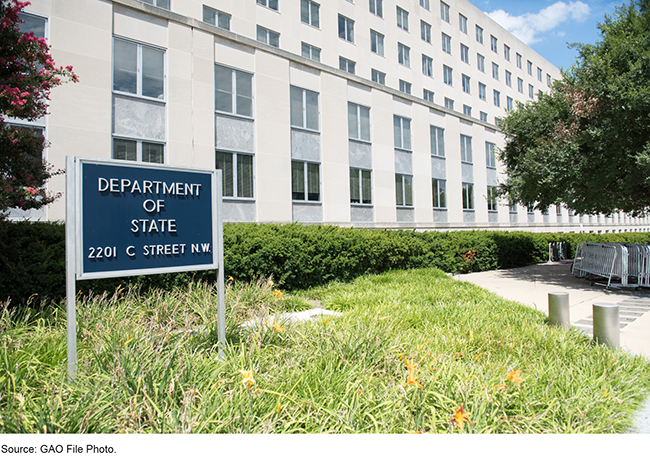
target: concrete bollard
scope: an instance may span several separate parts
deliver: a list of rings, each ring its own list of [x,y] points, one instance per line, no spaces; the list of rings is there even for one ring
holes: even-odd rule
[[[552,292],[548,294],[549,322],[551,325],[555,325],[567,330],[570,328],[569,294],[564,292]]]
[[[609,303],[600,303],[598,304],[593,304],[593,337],[596,342],[604,344],[613,349],[620,347],[620,330],[619,307],[617,304]]]

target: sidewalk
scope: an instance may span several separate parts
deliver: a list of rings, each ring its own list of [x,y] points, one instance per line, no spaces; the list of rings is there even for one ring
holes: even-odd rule
[[[542,311],[548,314],[548,292],[569,292],[570,320],[572,325],[592,335],[592,316],[593,304],[602,302],[619,304],[621,325],[620,345],[622,349],[650,358],[650,290],[628,288],[607,290],[605,287],[597,285],[592,286],[588,280],[571,275],[571,260],[540,264],[518,268],[455,275],[454,279],[469,282],[487,289],[504,298],[516,301]]]

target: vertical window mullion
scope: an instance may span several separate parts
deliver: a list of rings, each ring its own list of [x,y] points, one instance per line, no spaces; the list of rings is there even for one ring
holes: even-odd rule
[[[232,93],[231,92],[232,99],[232,105],[231,109],[233,114],[237,114],[237,103],[236,98],[237,100],[236,94],[237,96],[236,83],[236,72],[233,70],[231,73],[231,83]]]
[[[142,83],[143,85],[142,78],[142,46],[138,44],[137,47],[137,85],[136,94],[138,95],[142,95]]]
[[[307,127],[308,126],[307,119],[307,110],[306,91],[302,89],[302,99],[303,123],[303,127]]]
[[[308,168],[308,163],[304,161],[303,165],[304,177],[304,196],[303,200],[308,200],[309,193]]]

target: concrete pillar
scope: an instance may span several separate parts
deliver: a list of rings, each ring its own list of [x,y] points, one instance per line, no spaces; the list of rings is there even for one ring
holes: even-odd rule
[[[609,303],[601,303],[597,304],[593,304],[593,336],[595,341],[599,343],[604,344],[613,349],[620,347],[620,330],[619,307],[617,304]]]
[[[568,330],[570,326],[569,293],[564,292],[552,292],[548,294],[549,320],[549,324],[558,326],[564,329]]]

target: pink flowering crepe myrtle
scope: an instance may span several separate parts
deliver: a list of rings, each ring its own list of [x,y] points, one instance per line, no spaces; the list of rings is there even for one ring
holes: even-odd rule
[[[45,184],[50,177],[62,173],[61,169],[57,171],[42,161],[42,151],[46,146],[44,137],[30,128],[10,126],[5,121],[6,116],[33,122],[46,114],[51,90],[55,87],[67,81],[78,82],[78,77],[74,73],[71,66],[57,67],[50,54],[50,48],[45,40],[37,37],[32,33],[22,33],[19,29],[21,21],[18,14],[30,3],[14,0],[0,0],[0,220],[9,208],[36,209],[54,201],[60,194],[50,194],[45,189]]]

